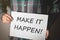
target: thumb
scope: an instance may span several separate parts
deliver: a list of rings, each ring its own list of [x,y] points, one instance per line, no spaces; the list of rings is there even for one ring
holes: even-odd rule
[[[46,39],[47,39],[49,35],[49,31],[47,29],[46,34]]]

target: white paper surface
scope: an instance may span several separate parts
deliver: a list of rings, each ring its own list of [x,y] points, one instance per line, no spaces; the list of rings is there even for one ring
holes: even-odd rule
[[[10,36],[16,37],[29,39],[34,40],[45,40],[45,36],[47,25],[48,19],[48,15],[39,14],[29,13],[16,12],[12,11],[11,14],[13,18],[13,21],[11,22],[10,29]]]

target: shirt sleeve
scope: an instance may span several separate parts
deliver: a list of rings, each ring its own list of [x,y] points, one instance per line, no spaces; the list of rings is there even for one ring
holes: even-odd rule
[[[2,11],[2,6],[0,2],[0,21],[3,13],[2,14],[3,9]]]
[[[3,8],[1,3],[0,2],[0,21],[2,19],[2,15],[8,10],[4,9],[4,6]]]
[[[48,3],[47,3],[50,9],[49,12],[51,14],[55,13],[59,13],[59,9],[58,0],[48,0]]]
[[[58,1],[59,0],[48,0],[49,12],[48,11],[49,16],[48,23],[48,28],[46,29],[50,30],[51,27],[54,23],[57,18],[57,14],[59,13]]]

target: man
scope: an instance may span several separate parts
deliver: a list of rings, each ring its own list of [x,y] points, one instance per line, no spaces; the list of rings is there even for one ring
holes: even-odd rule
[[[57,5],[57,2],[58,0],[11,0],[11,3],[12,3],[11,7],[13,8],[10,10],[19,11],[19,12],[28,12],[28,13],[43,13],[43,14],[48,14],[49,15],[49,21],[48,21],[48,31],[50,28],[53,22],[54,22],[56,15],[59,12],[58,5]],[[12,17],[9,14],[5,14],[2,16],[2,21],[3,21],[3,23],[10,23],[12,21]],[[16,40],[17,39],[17,40],[27,40],[27,39],[16,38],[16,39],[15,38],[12,38]],[[47,32],[47,35],[48,35],[48,32]],[[49,14],[48,13],[49,13]]]

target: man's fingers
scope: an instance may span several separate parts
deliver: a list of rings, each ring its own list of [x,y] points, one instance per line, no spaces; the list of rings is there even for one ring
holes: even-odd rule
[[[11,22],[11,19],[6,17],[6,21]]]
[[[4,16],[3,17],[2,19],[3,23],[10,23],[11,21],[8,17]]]
[[[4,23],[10,23],[12,21],[12,17],[10,15],[6,14],[5,13],[2,17],[3,24]]]
[[[49,31],[47,29],[46,34],[46,39],[47,39],[49,35]]]
[[[12,20],[12,17],[10,15],[6,14],[3,16],[5,16],[11,20]]]

